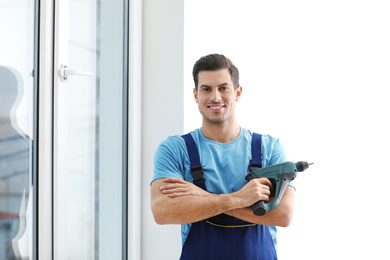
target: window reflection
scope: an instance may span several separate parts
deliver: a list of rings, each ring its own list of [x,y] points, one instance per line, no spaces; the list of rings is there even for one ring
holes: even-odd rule
[[[26,229],[26,209],[30,191],[31,161],[31,153],[32,141],[18,126],[16,118],[16,109],[23,94],[23,79],[19,72],[10,67],[0,66],[0,165],[0,259],[17,259],[21,255],[18,244],[19,239],[23,236]]]

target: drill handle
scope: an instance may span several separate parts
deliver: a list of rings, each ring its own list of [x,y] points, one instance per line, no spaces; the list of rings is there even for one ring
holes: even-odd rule
[[[265,204],[265,201],[259,201],[255,203],[251,206],[251,207],[255,215],[260,216],[264,215],[268,210]],[[248,182],[253,179],[258,178],[258,176],[254,173],[252,172],[247,175],[246,176],[245,178]]]
[[[263,201],[259,201],[255,203],[251,206],[251,207],[253,211],[254,214],[258,216],[263,216],[267,211],[267,207],[265,206],[265,202]]]

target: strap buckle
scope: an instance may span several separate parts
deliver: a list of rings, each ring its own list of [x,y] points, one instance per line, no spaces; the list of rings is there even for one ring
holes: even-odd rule
[[[255,164],[251,162],[253,161],[250,161],[249,168],[250,172],[252,172],[258,169],[262,168],[262,164]]]
[[[203,169],[201,165],[197,165],[199,166],[194,166],[190,168],[191,174],[194,180],[194,182],[195,182],[199,181],[204,180],[203,173]]]

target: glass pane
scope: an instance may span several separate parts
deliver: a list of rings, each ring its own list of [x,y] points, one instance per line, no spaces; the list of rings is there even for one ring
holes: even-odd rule
[[[32,224],[33,218],[32,199],[32,164],[33,152],[32,148],[34,132],[34,117],[33,113],[34,101],[34,80],[33,76],[34,64],[34,37],[35,3],[31,0],[1,0],[0,5],[0,35],[4,36],[0,42],[0,177],[0,259],[32,259],[32,233],[33,229]]]
[[[56,254],[59,258],[74,259],[122,259],[123,232],[127,230],[123,224],[125,192],[122,185],[126,182],[124,165],[127,157],[125,153],[125,129],[124,113],[126,109],[125,94],[125,59],[126,55],[124,46],[124,2],[116,0],[69,0],[68,69],[92,72],[94,77],[78,76],[69,76],[66,85],[66,95],[60,96],[61,104],[58,114],[58,161],[57,202],[57,218],[56,223],[58,250]]]

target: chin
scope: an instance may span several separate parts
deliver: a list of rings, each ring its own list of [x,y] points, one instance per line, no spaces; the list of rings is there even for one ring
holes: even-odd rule
[[[216,124],[220,124],[224,123],[229,119],[225,118],[211,118],[205,117],[206,120],[211,123]]]

